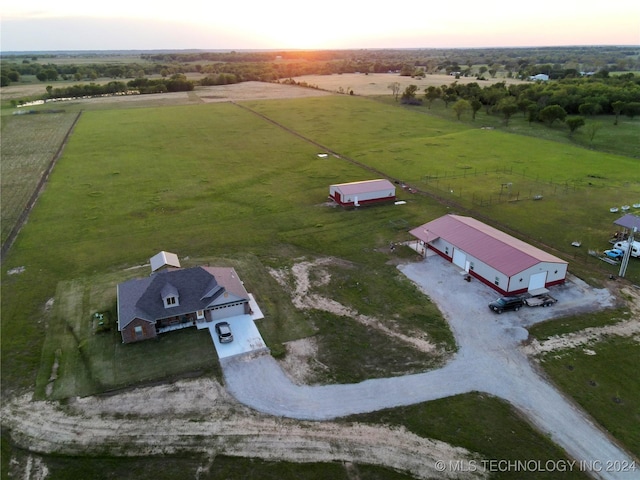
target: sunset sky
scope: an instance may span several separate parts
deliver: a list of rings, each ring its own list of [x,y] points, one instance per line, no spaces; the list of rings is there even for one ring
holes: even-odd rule
[[[121,0],[94,2],[27,0],[10,0],[1,7],[0,51],[201,49],[286,49],[410,48],[585,45],[640,45],[640,0],[618,0],[611,2],[588,0],[540,0],[525,2],[507,2],[499,0],[420,1],[416,0],[369,2],[326,0],[316,3],[297,0],[245,1],[184,0],[177,2],[133,2]]]

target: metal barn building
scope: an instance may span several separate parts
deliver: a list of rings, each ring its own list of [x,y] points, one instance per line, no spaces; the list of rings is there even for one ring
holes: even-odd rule
[[[495,289],[503,295],[516,295],[555,285],[564,283],[566,278],[568,263],[563,260],[470,217],[449,214],[413,229],[409,232],[416,238],[425,254],[427,248],[434,251],[484,283]]]
[[[355,207],[368,205],[381,202],[395,201],[396,197],[395,192],[395,187],[389,180],[383,179],[375,179],[377,180],[362,181],[331,185],[330,184],[329,197],[343,207]]]

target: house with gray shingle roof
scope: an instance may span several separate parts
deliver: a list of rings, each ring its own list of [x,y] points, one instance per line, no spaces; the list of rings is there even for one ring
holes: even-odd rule
[[[153,270],[149,277],[125,281],[117,286],[118,329],[121,333],[123,343],[129,343],[154,338],[160,333],[250,313],[249,296],[237,274],[233,268],[219,267],[209,267],[177,268],[172,264],[174,268]],[[152,267],[158,264],[152,261]]]

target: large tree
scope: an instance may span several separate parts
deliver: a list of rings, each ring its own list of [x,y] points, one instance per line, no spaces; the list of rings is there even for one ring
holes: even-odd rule
[[[508,126],[510,117],[517,113],[519,109],[515,98],[510,96],[504,98],[500,100],[496,107],[496,109],[502,113],[505,122],[505,126]]]
[[[405,104],[414,105],[418,105],[422,102],[416,98],[416,94],[418,87],[412,84],[406,87],[402,95],[401,99],[401,103]]]
[[[462,114],[463,114],[471,109],[471,105],[470,102],[464,99],[461,99],[457,101],[456,102],[452,107],[453,110],[456,115],[457,120],[460,120]]]
[[[549,105],[541,110],[539,113],[540,120],[551,125],[557,120],[564,121],[567,115],[567,113],[561,106],[557,105]]]
[[[398,98],[401,86],[399,82],[393,82],[388,85],[388,88],[392,90],[392,93],[396,102],[398,101]]]
[[[430,86],[425,89],[425,97],[427,101],[428,107],[430,109],[433,102],[435,100],[441,97],[441,89],[438,87],[434,86]]]
[[[472,98],[470,102],[470,103],[472,110],[472,119],[475,120],[477,112],[482,108],[482,103],[476,98]]]
[[[614,125],[618,125],[619,116],[625,106],[625,102],[621,101],[616,101],[611,104],[611,106],[613,111],[615,115],[615,118]]]
[[[568,117],[565,122],[569,129],[570,133],[569,132],[569,137],[571,138],[577,129],[585,125],[585,121],[583,117]]]

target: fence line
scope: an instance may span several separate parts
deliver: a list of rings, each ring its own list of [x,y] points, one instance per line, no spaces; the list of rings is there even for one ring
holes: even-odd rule
[[[512,193],[511,188],[512,182],[501,184],[501,189],[499,193],[480,196],[474,193],[471,196],[471,200],[474,205],[483,206],[525,200],[540,200],[546,195],[553,195],[559,193],[566,193],[571,190],[575,192],[578,188],[592,184],[588,182],[583,184],[575,181],[555,182],[551,179],[541,179],[539,175],[527,175],[526,169],[514,173],[513,166],[508,167],[497,167],[493,169],[464,169],[462,173],[454,171],[438,171],[434,174],[424,175],[421,182],[438,191],[447,193],[462,199],[462,191],[459,185],[455,188],[447,181],[471,177],[476,177],[480,175],[497,174],[504,174],[521,177],[545,186],[545,188],[531,189],[527,192],[518,191]],[[612,187],[604,185],[604,187]]]
[[[57,150],[51,159],[41,177],[35,189],[32,193],[26,205],[2,246],[0,250],[0,260],[3,260],[16,239],[18,234],[26,222],[30,213],[43,190],[54,167],[62,154],[70,135],[79,119],[82,113],[80,110],[69,129],[65,135]]]

